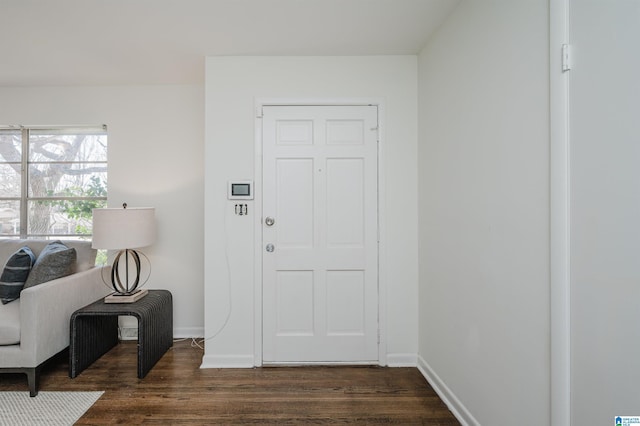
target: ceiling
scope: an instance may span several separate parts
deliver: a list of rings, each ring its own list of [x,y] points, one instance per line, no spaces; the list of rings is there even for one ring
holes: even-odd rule
[[[389,55],[418,53],[430,35],[454,8],[459,0],[46,0],[0,0],[0,15],[3,19],[0,28],[0,86],[90,85],[167,84],[202,84],[204,80],[204,57],[219,55]]]

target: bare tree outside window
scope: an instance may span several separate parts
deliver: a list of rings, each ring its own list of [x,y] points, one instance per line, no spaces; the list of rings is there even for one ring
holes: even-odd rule
[[[101,128],[56,128],[52,129],[24,128],[18,130],[0,129],[0,235],[26,238],[31,237],[71,237],[82,238],[91,236],[91,209],[105,206],[107,193],[107,140],[106,129]]]

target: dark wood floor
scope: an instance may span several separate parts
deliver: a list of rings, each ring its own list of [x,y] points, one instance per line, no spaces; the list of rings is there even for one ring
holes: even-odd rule
[[[163,424],[223,425],[246,424],[342,424],[460,425],[416,368],[349,367],[288,367],[245,369],[199,369],[203,352],[186,341],[176,343],[143,380],[136,378],[136,342],[126,342],[117,346],[74,379],[68,377],[68,355],[64,354],[50,362],[44,370],[40,386],[42,391],[105,391],[104,395],[85,414],[77,424],[83,425],[130,424]],[[0,391],[14,390],[27,391],[26,375],[0,374]]]

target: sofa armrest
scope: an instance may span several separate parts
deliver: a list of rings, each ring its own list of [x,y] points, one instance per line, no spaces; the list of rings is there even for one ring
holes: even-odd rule
[[[38,365],[65,348],[69,345],[69,327],[71,315],[77,310],[95,301],[109,293],[109,289],[102,280],[103,269],[108,267],[95,267],[90,269],[44,283],[23,290],[20,297],[20,317],[21,337],[20,346],[25,358],[29,358],[28,363],[34,366]],[[110,271],[104,271],[106,277]]]

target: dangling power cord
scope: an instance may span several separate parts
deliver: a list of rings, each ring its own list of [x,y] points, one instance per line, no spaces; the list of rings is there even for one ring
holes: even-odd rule
[[[229,258],[229,252],[228,235],[227,222],[228,208],[225,203],[225,209],[223,222],[224,232],[224,241],[225,259],[227,275],[228,301],[228,311],[225,320],[215,333],[210,336],[201,339],[191,338],[191,346],[201,348],[199,349],[204,349],[203,345],[205,342],[215,338],[222,332],[229,322],[232,310],[231,281],[231,270]],[[180,339],[174,341],[183,341],[189,339]]]

